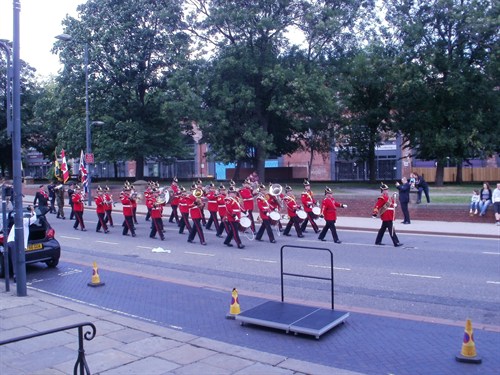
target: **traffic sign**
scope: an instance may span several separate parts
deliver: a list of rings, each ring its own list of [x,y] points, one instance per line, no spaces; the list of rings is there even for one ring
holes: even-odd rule
[[[94,162],[94,154],[92,153],[86,153],[85,155],[85,159],[86,163],[88,163],[93,164]]]

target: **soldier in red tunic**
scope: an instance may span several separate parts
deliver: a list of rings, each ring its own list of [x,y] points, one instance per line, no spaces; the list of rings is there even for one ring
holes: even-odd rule
[[[155,238],[157,233],[162,241],[165,239],[164,234],[164,229],[162,217],[163,209],[166,203],[156,198],[159,197],[154,194],[154,188],[149,200],[151,203],[151,215],[152,223],[150,235],[150,238]]]
[[[337,207],[347,208],[347,205],[336,202],[333,197],[333,191],[329,187],[325,187],[325,197],[322,202],[321,208],[321,212],[320,216],[325,218],[326,223],[321,232],[318,239],[322,241],[326,241],[325,237],[329,229],[332,234],[334,242],[340,244],[341,242],[338,236],[335,225],[337,217]]]
[[[152,205],[148,204],[148,202],[151,198],[153,188],[156,187],[156,183],[152,181],[149,181],[145,191],[144,192],[144,198],[147,209],[146,218],[145,216],[145,221],[149,221],[151,216],[151,209]]]
[[[250,229],[255,233],[256,229],[253,215],[253,211],[255,207],[254,197],[256,196],[258,191],[257,189],[253,190],[251,186],[252,186],[251,182],[248,178],[244,180],[242,189],[240,189],[239,194],[243,201],[243,207],[247,213],[250,219],[251,223]]]
[[[112,215],[113,204],[114,206],[113,197],[110,189],[107,185],[105,188],[104,196],[105,202],[105,211],[106,215],[105,220],[106,224],[110,223],[109,224],[110,227],[114,227]]]
[[[314,220],[315,216],[313,212],[313,208],[317,205],[317,201],[314,198],[313,192],[311,190],[310,182],[305,178],[304,183],[304,190],[301,195],[301,200],[303,208],[307,215],[307,218],[303,222],[301,226],[302,232],[306,232],[306,228],[309,221],[315,233],[319,233],[319,229],[317,225]]]
[[[290,232],[292,225],[294,226],[298,237],[300,238],[304,237],[301,230],[300,225],[300,220],[297,214],[298,209],[299,211],[300,206],[296,200],[291,187],[287,185],[285,188],[285,195],[283,200],[287,208],[287,213],[289,217],[289,221],[284,230],[283,235],[290,236],[289,232]]]
[[[86,231],[86,230],[83,218],[84,206],[84,200],[85,198],[81,191],[81,187],[78,185],[76,185],[74,193],[71,198],[73,203],[73,210],[75,217],[75,222],[73,226],[74,229],[77,230],[79,225],[82,231]]]
[[[124,218],[124,222],[122,224],[123,229],[122,234],[124,235],[128,235],[129,230],[133,238],[136,236],[133,220],[133,211],[132,202],[130,197],[131,191],[131,186],[126,183],[123,190],[120,194],[120,198],[122,205]]]
[[[222,238],[222,232],[225,231],[227,236],[231,230],[226,217],[227,213],[226,204],[227,191],[224,185],[219,185],[219,192],[217,196],[217,200],[218,212],[220,219],[220,225],[218,230],[216,236]]]
[[[231,240],[232,242],[233,237],[238,247],[238,248],[242,249],[246,246],[243,245],[239,236],[239,221],[241,217],[241,212],[242,208],[238,200],[237,195],[237,191],[235,187],[231,186],[228,190],[228,196],[225,200],[226,206],[226,219],[228,224],[228,228],[229,232],[224,242],[226,246],[232,247]]]
[[[96,232],[101,232],[101,227],[103,228],[104,232],[105,233],[109,233],[108,227],[107,227],[105,219],[106,205],[104,193],[103,189],[99,185],[96,190],[97,191],[97,195],[94,199],[96,206],[96,213],[98,217],[98,221],[96,227]]]
[[[377,245],[383,245],[382,240],[384,234],[386,230],[388,230],[394,245],[396,247],[402,246],[396,234],[394,226],[395,214],[395,209],[397,206],[396,199],[396,194],[389,198],[388,191],[388,186],[382,182],[380,188],[381,196],[379,196],[375,205],[373,211],[372,217],[376,218],[378,216],[381,218],[382,222],[381,228],[378,232],[375,243]]]
[[[255,238],[257,241],[261,241],[264,231],[267,231],[268,236],[271,243],[275,243],[274,234],[271,227],[271,220],[269,216],[272,211],[274,211],[273,207],[270,205],[269,201],[270,197],[265,193],[267,190],[265,185],[261,184],[259,188],[259,193],[257,197],[257,205],[259,209],[260,219],[261,217],[262,222],[261,226],[258,231]]]
[[[191,225],[189,221],[189,213],[190,203],[189,194],[184,187],[180,187],[180,194],[181,192],[179,203],[179,211],[181,216],[180,220],[179,229],[179,234],[183,234],[186,227],[189,232],[191,229]]]
[[[202,200],[203,192],[200,188],[196,188],[190,196],[190,202],[191,200],[189,211],[192,221],[192,226],[190,230],[187,242],[192,243],[196,235],[198,235],[201,245],[206,245],[206,244],[202,227],[202,223],[204,204]]]
[[[170,187],[172,196],[171,203],[170,203],[172,211],[169,220],[170,223],[176,222],[179,227],[180,223],[180,222],[178,214],[178,206],[180,201],[181,193],[180,189],[178,185],[178,181],[177,177],[174,177]]]
[[[216,187],[214,183],[210,183],[209,190],[206,195],[207,201],[207,207],[210,216],[206,224],[205,228],[210,231],[213,222],[217,233],[220,226],[217,215],[218,211],[218,207],[217,198],[218,193]]]

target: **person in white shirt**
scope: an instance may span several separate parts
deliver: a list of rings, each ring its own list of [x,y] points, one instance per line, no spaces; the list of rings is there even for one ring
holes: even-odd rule
[[[493,191],[492,196],[492,200],[494,208],[496,224],[498,226],[500,226],[500,183],[497,183],[497,188]]]
[[[13,277],[15,281],[15,275],[16,269],[17,257],[15,245],[15,223],[10,229],[7,241],[7,246],[9,250],[11,256],[13,268]],[[30,215],[23,216],[24,244],[24,250],[28,247],[29,230],[29,226],[37,220],[33,205],[28,207]]]

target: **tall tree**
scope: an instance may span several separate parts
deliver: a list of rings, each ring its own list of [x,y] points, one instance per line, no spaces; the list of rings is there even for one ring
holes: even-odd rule
[[[64,32],[72,36],[72,42],[56,42],[55,50],[60,52],[60,56],[65,68],[60,78],[62,85],[72,87],[72,98],[81,108],[84,103],[82,95],[84,84],[84,47],[89,47],[89,95],[91,120],[105,120],[106,124],[98,135],[112,134],[114,147],[108,142],[95,142],[108,148],[105,154],[109,161],[132,159],[137,161],[136,178],[142,178],[145,158],[169,158],[185,151],[183,137],[191,128],[191,123],[183,120],[190,114],[189,101],[177,100],[178,105],[187,105],[174,111],[168,111],[168,100],[184,93],[173,86],[171,80],[177,70],[184,66],[189,53],[189,38],[182,30],[182,0],[158,0],[153,2],[145,0],[90,0],[78,7],[79,20],[69,17],[63,21]],[[75,124],[70,135],[85,134],[82,130],[84,125],[80,116],[79,121],[69,119],[68,124]]]
[[[499,149],[500,140],[492,129],[497,128],[500,119],[498,82],[499,78],[498,52],[500,48],[498,19],[500,12],[499,2],[487,0],[386,0],[388,22],[395,29],[394,39],[401,51],[400,58],[401,75],[398,87],[397,124],[410,142],[417,156],[426,160],[437,160],[436,184],[443,184],[444,167],[448,159],[454,160],[461,167],[462,161],[474,157],[486,156]]]

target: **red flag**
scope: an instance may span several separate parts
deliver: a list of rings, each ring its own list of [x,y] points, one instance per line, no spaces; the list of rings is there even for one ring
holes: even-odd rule
[[[79,168],[80,176],[80,180],[83,186],[84,186],[84,190],[87,191],[88,183],[87,174],[87,170],[85,164],[83,149],[81,152]]]
[[[69,176],[70,176],[68,167],[66,159],[64,150],[62,150],[61,153],[61,159],[62,159],[61,163],[60,168],[63,178],[63,183],[65,183],[69,180]]]

